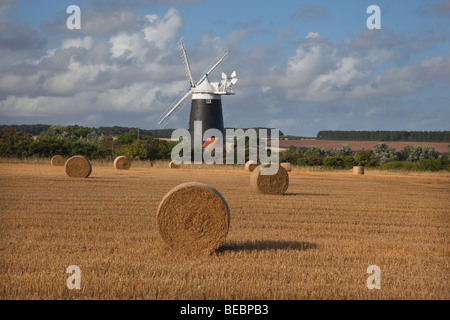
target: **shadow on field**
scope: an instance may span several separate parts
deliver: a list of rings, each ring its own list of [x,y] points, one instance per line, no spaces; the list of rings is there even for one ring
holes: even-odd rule
[[[318,193],[320,194],[314,193],[301,193],[287,192],[289,193],[285,193],[284,196],[299,196],[297,195],[304,196],[330,196],[330,194],[322,194]]]
[[[304,242],[290,241],[278,241],[262,240],[260,241],[249,241],[241,243],[226,243],[220,246],[217,250],[218,253],[222,253],[228,251],[236,251],[234,252],[243,251],[271,250],[294,250],[298,251],[311,250],[318,248],[315,243]]]

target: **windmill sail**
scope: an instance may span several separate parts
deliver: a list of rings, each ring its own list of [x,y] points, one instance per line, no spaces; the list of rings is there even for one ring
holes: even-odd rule
[[[228,55],[228,50],[225,50],[224,52],[209,69],[205,72],[196,85],[197,86],[201,84],[208,76],[211,73],[216,69],[218,65],[226,59]]]
[[[192,75],[190,66],[186,51],[184,46],[183,39],[184,38],[181,38],[180,43],[180,49],[182,53],[183,59],[185,65],[186,73],[190,82],[191,86],[192,87],[196,86],[195,85]]]
[[[160,128],[164,128],[175,116],[182,108],[186,105],[187,99],[192,93],[192,91],[190,90],[185,90],[179,97],[174,104],[172,104],[169,108],[158,120],[158,125]]]

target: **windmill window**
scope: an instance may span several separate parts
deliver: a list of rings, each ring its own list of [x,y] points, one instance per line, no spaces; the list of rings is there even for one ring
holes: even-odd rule
[[[211,99],[206,99],[206,103],[209,104],[211,104]]]

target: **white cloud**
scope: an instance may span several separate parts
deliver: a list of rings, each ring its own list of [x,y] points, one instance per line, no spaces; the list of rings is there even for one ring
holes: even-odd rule
[[[279,82],[281,86],[288,88],[293,88],[298,89],[306,86],[312,82],[318,76],[328,72],[337,64],[337,49],[330,41],[322,38],[309,38],[301,42],[296,51],[296,54],[287,60],[285,73],[281,78]],[[296,96],[296,91],[288,90],[288,96]]]
[[[320,37],[320,34],[316,32],[309,32],[305,38],[307,39],[310,38],[315,38]]]
[[[124,88],[108,90],[104,92],[92,91],[85,91],[74,94],[70,99],[65,97],[51,96],[41,96],[32,98],[25,96],[18,97],[10,95],[7,99],[0,101],[0,109],[5,116],[30,116],[37,115],[66,116],[87,114],[105,112],[114,112],[118,111],[129,112],[150,112],[160,107],[156,100],[157,95],[159,88],[151,83],[136,83]],[[62,90],[67,88],[63,87]]]
[[[246,127],[253,126],[267,126],[278,127],[284,131],[295,130],[301,126],[313,130],[319,126],[338,129],[341,124],[358,118],[373,121],[381,119],[392,106],[385,106],[388,99],[396,101],[441,82],[450,83],[450,58],[446,56],[426,57],[414,54],[443,39],[435,34],[405,37],[385,29],[375,32],[364,31],[338,44],[316,32],[305,32],[293,49],[293,54],[287,58],[280,53],[279,46],[290,46],[292,33],[284,38],[278,37],[276,30],[272,33],[274,42],[260,41],[261,21],[257,19],[245,24],[236,24],[233,30],[220,36],[211,32],[202,32],[194,41],[186,44],[195,81],[224,48],[230,48],[230,56],[211,77],[211,81],[220,80],[221,70],[230,75],[233,70],[237,70],[239,81],[235,88],[236,96],[224,97],[223,102],[226,125]],[[177,42],[182,33],[184,22],[178,11],[172,8],[162,15],[148,15],[141,17],[124,9],[111,16],[120,20],[103,29],[102,23],[107,23],[106,14],[100,15],[97,23],[92,22],[84,36],[62,40],[57,48],[44,52],[42,48],[25,51],[7,51],[1,46],[0,51],[8,53],[0,60],[0,117],[47,117],[76,118],[94,125],[101,122],[106,113],[112,119],[118,115],[137,113],[136,121],[152,121],[149,127],[156,127],[156,120],[162,112],[168,108],[181,90],[188,89],[183,63],[176,47]],[[188,122],[180,116],[172,125],[184,125]],[[108,35],[107,39],[89,36],[102,33]],[[115,27],[126,24],[124,29]],[[26,34],[34,35],[28,29]],[[342,119],[336,124],[335,119]]]
[[[425,58],[404,66],[397,66],[396,62],[404,60],[405,56],[401,51],[414,46],[416,40],[404,39],[395,46],[397,36],[388,30],[385,35],[374,38],[371,34],[363,32],[354,38],[348,40],[342,45],[336,45],[327,39],[310,35],[300,42],[296,50],[296,54],[288,59],[285,67],[278,70],[279,75],[274,83],[278,83],[280,88],[284,89],[284,94],[287,99],[294,101],[308,101],[312,102],[331,101],[338,99],[362,99],[374,97],[384,98],[389,97],[397,98],[417,92],[438,81],[448,81],[450,74],[448,57]],[[375,73],[376,68],[384,70],[381,76]],[[374,48],[379,42],[384,42],[376,51]]]
[[[95,2],[90,6],[82,9],[81,30],[71,30],[67,29],[65,21],[60,17],[53,21],[46,21],[42,22],[42,28],[46,31],[52,33],[63,33],[71,35],[75,34],[90,35],[111,35],[118,32],[130,32],[136,30],[137,23],[139,19],[138,15],[129,7],[118,8],[110,5],[101,5],[97,6]]]
[[[94,42],[94,38],[88,36],[83,38],[63,39],[61,44],[60,49],[75,48],[83,48],[89,50],[92,46]]]
[[[160,50],[164,50],[168,48],[168,45],[172,43],[178,36],[180,30],[183,24],[183,21],[179,13],[175,8],[170,8],[163,18],[156,15],[148,15],[144,17],[148,20],[148,24],[143,30],[145,36],[145,40],[155,46]]]
[[[20,75],[9,74],[0,75],[0,94],[11,95],[22,95],[26,94],[30,92],[37,87],[40,76],[39,74],[35,74],[27,77],[20,76]]]
[[[401,67],[393,67],[388,69],[381,75],[372,78],[372,81],[367,81],[355,86],[354,90],[349,93],[349,97],[361,99],[367,98],[388,96],[397,97],[408,95],[434,84],[439,81],[450,81],[450,57],[433,57]]]
[[[111,36],[109,41],[97,41],[91,36],[63,39],[59,47],[49,50],[43,55],[32,60],[18,61],[22,66],[23,72],[18,72],[18,67],[7,71],[3,68],[0,74],[0,114],[6,116],[40,116],[44,115],[63,116],[88,114],[93,116],[84,116],[86,121],[94,121],[100,112],[141,112],[162,111],[176,95],[179,90],[188,85],[185,80],[182,85],[177,81],[184,78],[184,70],[178,53],[174,45],[182,26],[182,19],[176,9],[171,9],[163,16],[146,16],[141,29],[130,33],[124,32]],[[174,65],[171,55],[176,55],[178,65]]]
[[[172,8],[162,17],[155,15],[148,15],[144,17],[143,22],[144,26],[142,29],[132,33],[122,32],[112,36],[110,40],[112,55],[115,58],[123,56],[128,59],[133,58],[137,58],[142,63],[146,61],[148,54],[153,54],[152,59],[155,60],[155,48],[160,55],[165,51],[169,50],[180,33],[183,22],[181,17],[176,9]]]
[[[83,34],[111,34],[120,30],[132,30],[135,25],[137,20],[137,16],[134,12],[127,10],[107,10],[93,9],[83,13],[83,27],[82,25]]]
[[[143,61],[146,53],[147,53],[147,48],[144,46],[142,36],[138,33],[128,34],[124,32],[119,33],[119,34],[112,36],[110,40],[112,57],[117,58],[124,55],[128,58],[137,57],[141,61]]]
[[[117,71],[116,67],[103,64],[83,64],[78,61],[77,62],[73,55],[70,59],[68,66],[67,71],[53,75],[49,75],[43,83],[42,88],[46,93],[48,95],[62,95],[69,96],[84,91],[90,91],[102,89],[106,89],[104,87],[96,85],[95,81],[99,74],[108,70]]]

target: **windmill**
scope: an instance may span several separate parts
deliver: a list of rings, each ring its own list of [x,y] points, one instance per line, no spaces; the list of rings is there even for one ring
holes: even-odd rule
[[[234,95],[233,86],[237,81],[235,70],[229,78],[225,73],[222,73],[222,80],[219,82],[210,82],[208,78],[211,73],[228,57],[228,50],[225,50],[203,74],[199,81],[196,84],[193,79],[189,62],[186,51],[184,46],[183,39],[180,38],[179,47],[183,57],[187,77],[190,83],[190,88],[184,91],[162,116],[158,120],[158,126],[163,129],[188,102],[188,98],[192,95],[191,109],[189,123],[189,131],[192,138],[194,135],[194,121],[202,121],[202,138],[205,131],[212,128],[217,129],[221,132],[223,137],[225,133],[224,126],[221,99],[221,95]]]

